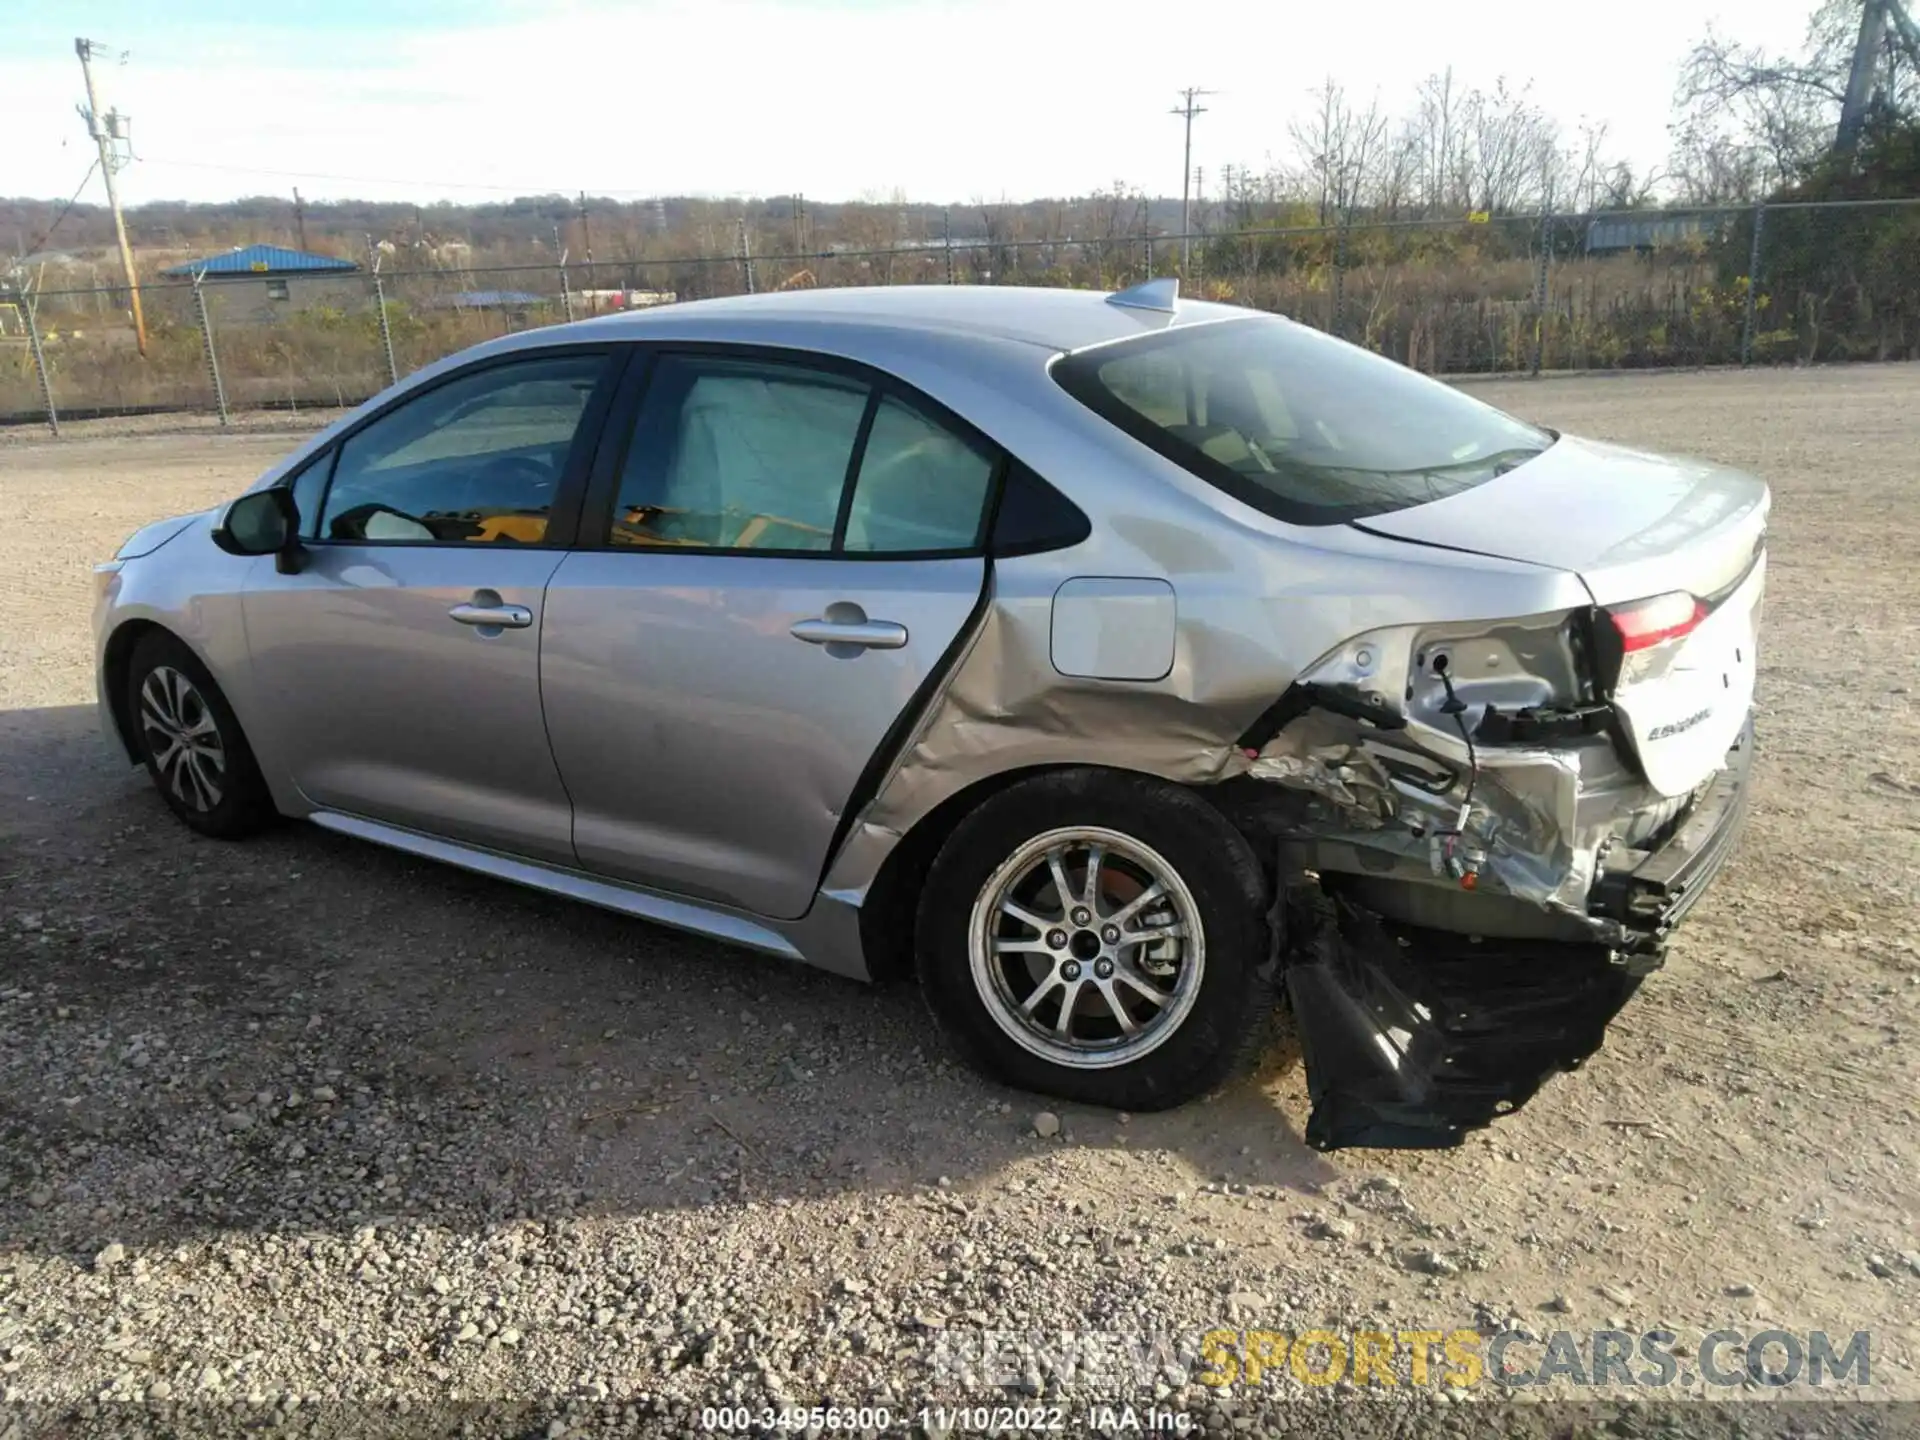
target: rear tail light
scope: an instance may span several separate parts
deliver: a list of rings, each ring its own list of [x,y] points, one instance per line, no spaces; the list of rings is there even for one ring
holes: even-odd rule
[[[1690,593],[1677,591],[1624,605],[1609,608],[1607,614],[1620,638],[1624,653],[1646,650],[1691,633],[1709,613],[1709,606]]]

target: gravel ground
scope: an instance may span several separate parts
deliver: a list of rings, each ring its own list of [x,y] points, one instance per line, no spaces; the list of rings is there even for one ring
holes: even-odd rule
[[[99,741],[91,693],[87,566],[143,521],[224,499],[291,442],[284,422],[223,435],[201,426],[73,426],[64,442],[17,430],[0,444],[0,1163],[0,1419],[145,1427],[156,1402],[201,1429],[249,1416],[390,1434],[411,1424],[494,1433],[699,1429],[703,1404],[946,1405],[989,1393],[945,1367],[982,1329],[1176,1333],[1238,1329],[1676,1329],[1683,1352],[1711,1329],[1872,1332],[1872,1397],[1920,1398],[1920,1154],[1913,1045],[1920,1003],[1920,736],[1915,718],[1920,367],[1503,383],[1477,393],[1560,428],[1736,462],[1773,481],[1777,515],[1761,680],[1759,801],[1742,852],[1589,1066],[1455,1152],[1308,1152],[1298,1052],[1281,1020],[1260,1073],[1177,1113],[1138,1117],[1038,1106],[951,1063],[911,986],[871,990],[294,826],[239,847],[192,837]],[[1456,1433],[1492,1389],[1307,1393],[1287,1374],[1220,1392],[1193,1382],[1202,1366],[1171,1375],[1046,1371],[996,1398],[1061,1403],[1068,1434],[1094,1427],[1086,1402],[1156,1404],[1211,1432],[1290,1429]],[[1909,1422],[1914,1411],[1848,1407],[1828,1435]],[[1673,1411],[1689,1433],[1720,1433],[1701,1404]],[[454,1402],[512,1400],[532,1408],[452,1411]]]

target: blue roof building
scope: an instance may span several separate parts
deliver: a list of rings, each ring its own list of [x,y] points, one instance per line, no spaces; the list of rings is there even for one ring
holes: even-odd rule
[[[361,268],[354,262],[272,245],[256,244],[193,260],[164,269],[161,274],[168,277],[190,278],[203,273],[209,276],[283,276],[353,273]]]

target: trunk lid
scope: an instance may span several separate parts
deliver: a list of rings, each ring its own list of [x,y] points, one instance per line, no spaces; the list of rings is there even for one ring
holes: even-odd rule
[[[1387,537],[1538,564],[1577,573],[1600,605],[1636,600],[1677,589],[1713,595],[1746,571],[1765,528],[1770,496],[1764,482],[1741,472],[1701,461],[1668,457],[1564,435],[1538,456],[1480,485],[1436,501],[1363,519],[1358,527]]]
[[[1552,567],[1577,574],[1600,607],[1617,607],[1681,591],[1704,601],[1706,614],[1684,634],[1625,656],[1613,697],[1649,783],[1667,796],[1686,794],[1719,768],[1745,721],[1753,695],[1758,620],[1765,575],[1764,537],[1771,496],[1763,481],[1727,467],[1563,435],[1539,456],[1479,486],[1437,501],[1355,522],[1360,528],[1395,539]]]

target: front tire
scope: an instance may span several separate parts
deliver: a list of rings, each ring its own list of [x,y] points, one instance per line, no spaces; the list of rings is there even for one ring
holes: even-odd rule
[[[1143,1112],[1176,1106],[1211,1090],[1249,1060],[1267,1011],[1262,973],[1270,949],[1261,870],[1246,840],[1211,807],[1187,790],[1145,776],[1076,769],[1023,780],[992,797],[961,822],[936,858],[920,901],[916,948],[922,988],[943,1031],[974,1066],[1011,1085],[1077,1102]]]
[[[165,631],[154,630],[138,641],[128,669],[127,713],[132,719],[138,750],[161,797],[178,818],[197,832],[216,838],[237,840],[269,826],[275,817],[273,801],[239,723],[211,675],[184,643]]]

